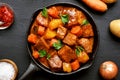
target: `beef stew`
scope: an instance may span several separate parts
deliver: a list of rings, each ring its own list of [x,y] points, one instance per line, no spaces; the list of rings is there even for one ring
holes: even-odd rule
[[[79,69],[89,61],[91,57],[90,54],[92,54],[94,41],[94,34],[93,27],[89,21],[87,17],[82,11],[78,9],[73,7],[57,6],[52,6],[48,8],[44,8],[42,11],[40,11],[33,23],[31,27],[30,32],[28,36],[28,41],[31,46],[32,51],[32,55],[36,61],[37,59],[38,63],[40,63],[44,65],[44,66],[52,71],[57,72],[66,72],[68,73]]]

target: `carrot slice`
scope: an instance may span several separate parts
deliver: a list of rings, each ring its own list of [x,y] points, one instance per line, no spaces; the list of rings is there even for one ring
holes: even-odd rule
[[[77,70],[80,66],[79,62],[80,61],[76,60],[75,61],[71,63],[71,66],[73,71]]]
[[[38,29],[38,33],[39,35],[43,35],[45,31],[45,27],[41,26],[39,26]]]
[[[81,36],[82,34],[82,28],[79,26],[75,26],[71,29],[71,33],[76,34],[74,35]]]
[[[37,40],[37,36],[35,34],[31,33],[28,37],[28,42],[35,44]]]
[[[35,59],[39,58],[39,55],[38,51],[34,51],[32,54]]]
[[[48,14],[53,17],[56,18],[60,17],[59,16],[59,13],[56,7],[51,7],[53,8],[48,9]]]

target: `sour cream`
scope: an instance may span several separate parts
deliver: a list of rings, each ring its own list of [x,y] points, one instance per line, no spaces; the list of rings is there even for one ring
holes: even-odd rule
[[[5,61],[0,61],[0,80],[15,80],[13,79],[17,76],[14,75],[16,75],[16,71],[13,65],[13,64],[10,63]]]
[[[5,62],[0,62],[0,80],[10,80],[14,77],[15,73],[15,71],[13,65],[9,63]]]

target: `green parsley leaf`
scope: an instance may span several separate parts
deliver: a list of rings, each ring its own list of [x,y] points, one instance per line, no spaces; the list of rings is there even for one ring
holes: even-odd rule
[[[40,55],[40,57],[42,57],[46,56],[47,52],[44,50],[40,50],[38,51]]]
[[[62,44],[60,40],[58,40],[58,42],[53,43],[53,47],[57,50],[59,50],[62,46]]]
[[[76,46],[76,47],[75,51],[78,56],[83,50],[84,52],[84,49],[80,46]]]
[[[68,23],[69,19],[69,16],[66,14],[62,15],[61,14],[61,19],[64,24]]]
[[[82,23],[82,25],[85,25],[89,23],[90,22],[86,19],[84,19]]]
[[[49,60],[51,56],[49,53],[47,56],[47,60]]]
[[[79,55],[80,53],[81,52],[77,49],[75,49],[76,54]]]
[[[42,12],[42,16],[47,17],[48,17],[48,15],[47,8],[43,8]]]

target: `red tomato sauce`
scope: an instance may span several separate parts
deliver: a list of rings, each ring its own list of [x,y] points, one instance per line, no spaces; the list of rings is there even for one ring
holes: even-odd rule
[[[1,22],[0,27],[8,27],[12,24],[14,16],[13,13],[12,9],[5,5],[1,5],[3,6],[0,6],[0,20]]]

